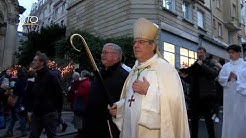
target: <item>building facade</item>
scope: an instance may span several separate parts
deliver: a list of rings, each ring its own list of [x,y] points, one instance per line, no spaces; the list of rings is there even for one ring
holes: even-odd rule
[[[26,10],[21,6],[19,6],[18,0],[1,0],[0,3],[0,70],[6,69],[14,64],[15,64],[15,54],[17,42],[17,28],[19,16],[19,14],[21,14]]]
[[[160,26],[160,33],[158,41],[159,47],[166,59],[177,68],[186,67],[194,63],[196,59],[196,50],[200,45],[206,48],[208,53],[214,56],[215,58],[228,59],[226,48],[229,44],[241,44],[241,40],[244,36],[244,26],[241,20],[241,0],[162,0],[130,0],[132,1],[124,0],[119,1],[105,0],[98,1],[88,0],[73,0],[68,4],[67,29],[67,33],[69,34],[78,29],[82,30],[86,30],[96,35],[103,37],[107,37],[132,36],[132,30],[134,21],[140,17],[145,17]]]
[[[64,24],[67,28],[67,36],[77,30],[85,30],[95,35],[106,38],[113,37],[132,36],[133,32],[133,24],[138,17],[145,17],[160,26],[160,32],[158,40],[159,48],[167,60],[177,68],[186,67],[194,63],[196,59],[196,49],[200,46],[206,47],[208,53],[219,59],[229,59],[225,48],[230,44],[242,44],[245,37],[245,23],[242,22],[241,17],[241,11],[243,7],[243,0],[161,0],[120,0],[122,1],[104,0],[97,1],[93,0],[71,0],[67,1],[63,0],[39,0],[38,3],[34,4],[31,14],[39,17],[39,27],[51,23],[51,22]],[[65,7],[65,12],[63,7]]]
[[[242,0],[242,6],[243,4],[241,13],[242,21],[244,24],[245,26],[246,24],[246,0]],[[243,38],[242,39],[243,54],[244,58],[246,55],[246,26],[244,30],[245,37]]]
[[[67,9],[66,11],[67,5],[67,0],[38,0],[38,2],[37,3],[33,3],[30,14],[30,16],[34,16],[37,17],[38,21],[37,24],[33,25],[24,26],[23,29],[24,32],[34,31],[38,31],[39,30],[43,27],[52,24],[50,23],[54,23],[67,26],[66,25],[66,23]]]

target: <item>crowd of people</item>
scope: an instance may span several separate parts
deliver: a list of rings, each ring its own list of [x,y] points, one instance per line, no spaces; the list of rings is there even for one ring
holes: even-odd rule
[[[113,43],[106,43],[103,47],[101,53],[101,66],[98,72],[92,72],[85,70],[80,71],[75,70],[72,75],[72,80],[66,94],[71,109],[74,113],[74,127],[78,130],[76,138],[92,138],[96,137],[107,138],[198,138],[199,122],[200,118],[204,117],[209,138],[215,138],[214,122],[218,122],[219,107],[223,105],[223,117],[222,138],[240,138],[246,136],[245,126],[246,118],[245,98],[246,92],[246,63],[240,56],[242,48],[238,45],[231,45],[226,49],[229,55],[230,61],[224,65],[212,57],[207,57],[207,51],[203,46],[197,49],[197,59],[190,67],[177,70],[163,58],[158,49],[156,42],[159,26],[144,18],[138,18],[134,24],[133,30],[134,34],[133,52],[136,59],[135,64],[131,69],[124,64],[124,57],[121,47]],[[63,104],[63,88],[61,85],[61,72],[56,69],[56,64],[52,62],[52,66],[48,67],[48,58],[45,54],[38,51],[35,55],[29,69],[22,67],[18,67],[16,74],[11,74],[11,70],[7,69],[1,75],[0,83],[1,87],[0,96],[0,107],[1,111],[0,115],[10,119],[5,136],[6,137],[12,137],[15,123],[18,119],[22,136],[27,136],[27,130],[30,129],[29,138],[39,138],[44,129],[48,138],[57,138],[57,127],[62,124],[62,131],[66,131],[67,125],[62,119],[61,115]]]
[[[1,80],[1,110],[5,116],[5,120],[9,116],[10,122],[7,127],[7,131],[4,137],[13,137],[13,131],[16,121],[18,120],[20,127],[21,132],[20,137],[27,136],[27,124],[29,124],[31,132],[30,133],[30,138],[35,138],[39,137],[44,129],[48,137],[56,137],[56,130],[59,124],[63,125],[64,130],[66,126],[65,122],[61,121],[61,117],[60,117],[63,105],[63,89],[61,88],[59,74],[54,73],[52,68],[47,67],[48,62],[48,58],[45,54],[38,51],[35,56],[28,71],[26,67],[21,66],[17,67],[17,73],[13,72],[9,69],[2,75]]]

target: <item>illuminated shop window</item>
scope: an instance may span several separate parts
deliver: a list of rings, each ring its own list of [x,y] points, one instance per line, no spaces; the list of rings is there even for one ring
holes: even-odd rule
[[[170,43],[164,42],[164,54],[163,52],[164,57],[168,62],[174,66],[175,66],[175,45],[174,45]]]
[[[197,56],[195,51],[192,51],[185,48],[180,48],[180,66],[181,68],[185,68],[191,66],[195,61]]]

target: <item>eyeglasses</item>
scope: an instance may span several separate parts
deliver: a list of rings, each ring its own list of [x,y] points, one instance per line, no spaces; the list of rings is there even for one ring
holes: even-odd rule
[[[134,40],[133,43],[134,46],[136,43],[141,44],[148,42],[148,43],[152,43],[152,41],[144,40]]]
[[[103,55],[114,54],[115,52],[102,51],[101,55]]]

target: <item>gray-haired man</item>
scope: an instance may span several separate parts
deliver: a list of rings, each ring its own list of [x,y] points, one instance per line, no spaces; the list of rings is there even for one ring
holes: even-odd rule
[[[101,137],[106,138],[113,134],[114,137],[119,137],[119,131],[116,126],[112,121],[108,109],[107,111],[108,100],[105,93],[105,90],[99,78],[96,75],[91,82],[91,86],[88,99],[88,105],[86,109],[85,126],[85,137]],[[121,90],[123,86],[125,80],[128,75],[128,72],[122,68],[121,64],[122,52],[121,48],[117,45],[112,43],[107,43],[103,47],[101,55],[101,61],[103,66],[100,71],[106,88],[110,94],[114,103],[119,100],[121,94]]]

